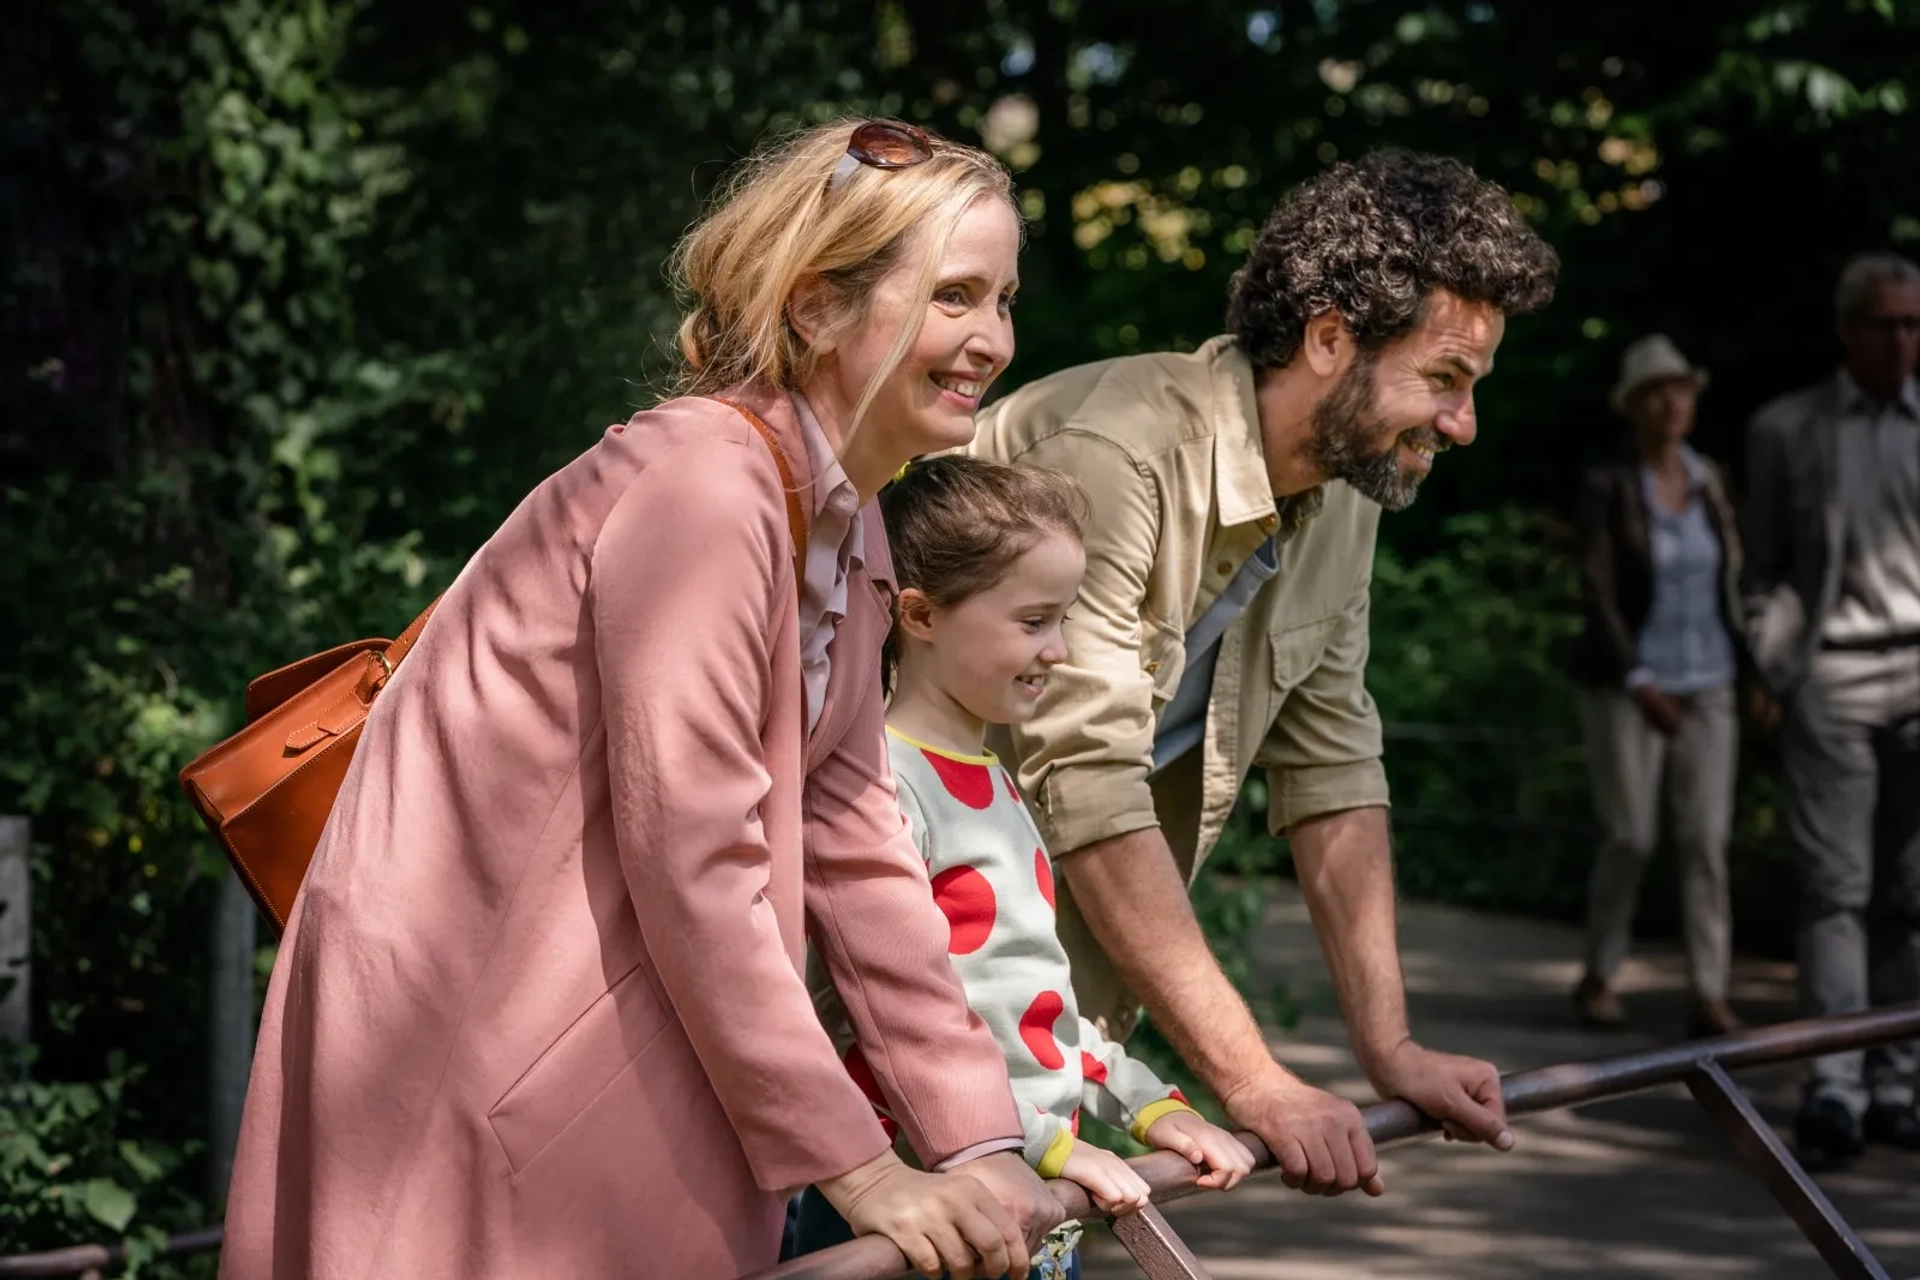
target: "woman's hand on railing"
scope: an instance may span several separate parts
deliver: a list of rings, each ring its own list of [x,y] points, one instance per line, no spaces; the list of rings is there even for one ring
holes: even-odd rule
[[[1055,1197],[1018,1151],[1004,1151],[971,1160],[951,1168],[951,1174],[968,1176],[982,1183],[1013,1219],[1024,1235],[1024,1242],[1029,1254],[1038,1250],[1042,1241],[1063,1219],[1063,1213]]]
[[[955,1280],[984,1280],[1005,1275],[1021,1280],[1027,1273],[1030,1252],[1021,1225],[980,1178],[925,1172],[909,1167],[890,1150],[845,1175],[820,1182],[817,1187],[857,1235],[881,1235],[893,1243],[917,1271],[934,1278],[945,1272]],[[1044,1183],[1034,1182],[1045,1195]]]

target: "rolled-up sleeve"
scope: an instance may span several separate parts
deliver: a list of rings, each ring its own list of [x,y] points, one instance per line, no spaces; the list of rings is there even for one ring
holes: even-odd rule
[[[1050,672],[1047,692],[1034,719],[1011,731],[1024,791],[1035,798],[1035,816],[1047,845],[1058,857],[1114,837],[1158,825],[1148,780],[1155,722],[1152,682],[1141,663],[1141,611],[1158,539],[1161,497],[1152,476],[1112,440],[1069,428],[1042,439],[1017,459],[1021,464],[1055,468],[1077,477],[1091,499],[1092,517],[1086,540],[1087,572],[1081,591],[1064,627],[1069,658]]]
[[[1370,580],[1362,580],[1333,624],[1320,658],[1299,683],[1287,691],[1275,721],[1255,759],[1269,771],[1269,826],[1278,835],[1299,821],[1342,810],[1388,805],[1389,792],[1382,760],[1382,728],[1377,708],[1363,680],[1369,651]]]

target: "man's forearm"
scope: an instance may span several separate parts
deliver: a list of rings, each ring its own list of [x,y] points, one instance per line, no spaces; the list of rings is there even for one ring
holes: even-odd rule
[[[1149,1011],[1155,1024],[1207,1086],[1223,1099],[1257,1076],[1273,1070],[1273,1060],[1251,1012],[1220,967],[1198,923],[1170,849],[1158,828],[1148,828],[1096,843],[1062,858],[1059,864],[1084,919],[1123,980]]]
[[[1372,1079],[1385,1056],[1409,1037],[1403,980],[1398,953],[1393,876],[1387,810],[1378,806],[1336,812],[1295,823],[1287,834],[1297,872],[1359,1063]]]

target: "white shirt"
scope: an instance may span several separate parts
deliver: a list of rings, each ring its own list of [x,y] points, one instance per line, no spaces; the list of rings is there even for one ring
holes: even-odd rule
[[[1841,414],[1863,419],[1869,453],[1856,461],[1870,482],[1857,487],[1845,513],[1846,546],[1838,601],[1823,625],[1823,640],[1845,642],[1872,642],[1920,633],[1920,380],[1909,379],[1896,400],[1886,405],[1873,404],[1844,369],[1839,375]]]
[[[792,395],[813,479],[812,521],[799,597],[798,622],[807,710],[807,730],[811,735],[821,714],[831,668],[829,650],[837,624],[845,617],[848,579],[854,567],[864,565],[864,543],[858,493],[848,479],[831,444],[805,398],[796,392]]]

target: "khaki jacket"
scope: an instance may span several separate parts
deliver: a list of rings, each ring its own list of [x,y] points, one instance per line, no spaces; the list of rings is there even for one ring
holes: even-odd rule
[[[983,411],[971,453],[996,460],[1056,468],[1078,477],[1094,504],[1085,585],[1066,627],[1070,659],[1054,670],[1034,720],[998,737],[994,747],[1012,763],[1042,833],[1056,857],[1134,830],[1160,826],[1190,882],[1221,833],[1249,770],[1259,764],[1269,771],[1271,829],[1278,834],[1305,817],[1388,803],[1378,712],[1363,683],[1368,650],[1369,590],[1379,508],[1341,483],[1276,504],[1271,494],[1258,427],[1253,368],[1227,338],[1216,338],[1191,354],[1148,354],[1075,367],[1026,385]],[[1222,638],[1201,748],[1148,782],[1154,729],[1185,668],[1184,635],[1269,532],[1282,532],[1279,570]],[[1131,1025],[1133,1004],[1062,890],[1061,931],[1073,959],[1083,1012],[1122,1034]]]

